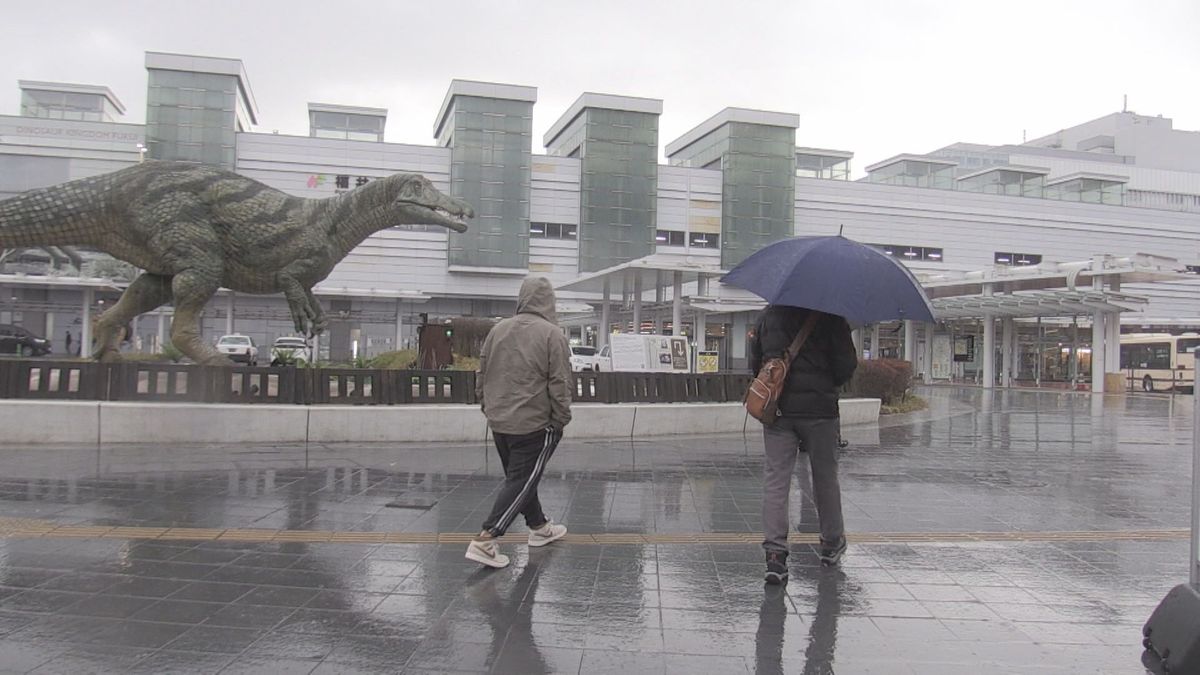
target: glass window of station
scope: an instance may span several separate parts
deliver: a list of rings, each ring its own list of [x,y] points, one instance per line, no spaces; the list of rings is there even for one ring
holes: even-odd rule
[[[310,137],[344,140],[352,140],[376,142],[382,142],[384,135],[385,118],[380,116],[354,114],[316,110],[310,110]]]
[[[21,116],[48,119],[104,122],[114,122],[120,113],[104,95],[37,89],[23,89],[21,93]]]
[[[797,149],[795,177],[834,180],[849,180],[850,174],[850,163],[853,153],[838,151],[826,151],[811,149]]]
[[[1093,176],[1069,176],[1047,183],[1045,190],[1045,197],[1051,199],[1098,204],[1123,205],[1124,201],[1125,187],[1124,179],[1116,177],[1108,178]]]
[[[578,225],[572,224],[567,224],[547,222],[530,222],[530,238],[550,239],[577,240]]]
[[[908,261],[921,261],[944,262],[943,249],[939,248],[922,246],[872,243],[867,245],[878,249],[884,253]]]
[[[947,189],[955,189],[955,165],[949,162],[929,161],[914,159],[903,159],[870,168],[868,175],[869,182],[894,185]]]
[[[958,178],[958,189],[962,191],[1013,196],[1042,197],[1043,195],[1046,172],[993,168]]]
[[[994,262],[996,265],[1009,266],[1028,266],[1037,265],[1042,262],[1042,256],[1039,254],[1034,254],[1010,252],[994,252]]]

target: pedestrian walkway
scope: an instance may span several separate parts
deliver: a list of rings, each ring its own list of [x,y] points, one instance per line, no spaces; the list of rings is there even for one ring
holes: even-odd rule
[[[937,673],[1140,672],[1140,626],[1166,591],[1187,576],[1191,398],[946,388],[925,389],[931,409],[866,428],[847,428],[841,468],[850,550],[841,569],[821,568],[815,555],[816,519],[806,472],[800,472],[793,495],[791,581],[785,588],[764,588],[758,543],[761,437],[713,436],[594,442],[567,436],[546,472],[540,496],[548,515],[572,528],[566,540],[541,549],[526,549],[521,526],[503,541],[514,565],[490,572],[461,558],[465,544],[485,517],[502,471],[485,445],[361,446],[8,448],[0,457],[0,673],[391,673],[399,672],[594,673]]]

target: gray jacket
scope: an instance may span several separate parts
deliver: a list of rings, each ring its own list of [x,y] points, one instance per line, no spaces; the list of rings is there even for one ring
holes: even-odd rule
[[[526,434],[550,427],[561,429],[570,422],[571,386],[570,350],[567,339],[556,324],[554,291],[549,281],[541,277],[525,278],[520,290],[516,315],[501,321],[487,335],[482,348],[476,382],[476,395],[493,432],[511,434]]]

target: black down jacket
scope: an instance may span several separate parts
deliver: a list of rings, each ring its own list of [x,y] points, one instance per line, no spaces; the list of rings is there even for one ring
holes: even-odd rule
[[[780,410],[783,415],[812,418],[831,418],[839,416],[838,401],[838,388],[850,380],[857,366],[857,356],[848,323],[840,316],[821,314],[815,327],[791,365],[780,402]],[[782,356],[798,333],[811,310],[771,304],[761,314],[750,338],[750,365],[755,375],[766,360]]]

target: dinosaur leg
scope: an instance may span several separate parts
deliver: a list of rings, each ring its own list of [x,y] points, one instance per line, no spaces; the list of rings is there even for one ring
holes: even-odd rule
[[[286,270],[277,276],[276,282],[282,290],[288,303],[296,331],[301,334],[309,337],[324,330],[327,326],[327,322],[320,304],[311,290],[298,280],[293,270]]]
[[[175,275],[172,281],[172,290],[175,301],[175,314],[171,327],[171,337],[173,346],[197,363],[203,365],[233,365],[232,361],[201,339],[199,327],[200,315],[205,306],[218,289],[220,275],[213,275],[192,269],[181,272]]]
[[[312,319],[312,334],[321,333],[328,327],[328,322],[326,318],[321,305],[310,288],[305,288],[304,291],[310,308],[313,314]]]
[[[139,276],[125,291],[118,302],[102,314],[97,321],[94,357],[101,361],[113,361],[119,358],[118,346],[122,329],[135,317],[163,305],[171,299],[172,294],[170,277],[146,273]]]

